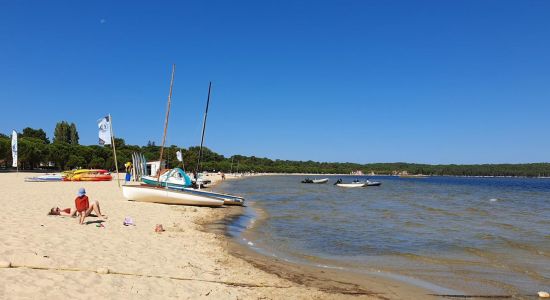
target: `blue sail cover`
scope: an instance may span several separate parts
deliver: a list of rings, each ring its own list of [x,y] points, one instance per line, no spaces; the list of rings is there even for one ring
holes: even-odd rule
[[[167,172],[166,177],[161,174],[160,186],[167,186],[170,188],[180,189],[192,186],[192,181],[190,177],[185,173],[185,171],[179,168],[174,168]],[[142,181],[147,184],[154,185],[158,185],[157,178],[153,178],[152,176],[147,176],[142,178]],[[182,184],[176,183],[167,183],[165,179],[161,178],[171,178],[174,177],[183,179]]]
[[[180,168],[175,168],[170,171],[171,172],[176,172],[180,174],[184,180],[184,185],[185,187],[189,187],[192,185],[192,181],[190,177]],[[169,175],[168,178],[170,175],[169,173]]]

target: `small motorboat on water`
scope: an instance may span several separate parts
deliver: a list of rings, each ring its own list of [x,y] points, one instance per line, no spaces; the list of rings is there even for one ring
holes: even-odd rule
[[[367,180],[366,182],[366,186],[380,186],[381,184],[381,182]]]
[[[365,187],[370,186],[380,186],[381,184],[381,182],[373,181],[371,181],[367,179],[367,180],[363,182],[358,180],[354,180],[353,183],[364,183],[364,185]]]
[[[322,179],[315,179],[311,180],[314,182],[312,183],[320,184],[327,183],[329,179],[328,178],[324,178]]]
[[[338,183],[337,186],[341,187],[350,188],[363,187],[367,184],[363,183]]]
[[[303,180],[300,182],[305,183],[311,183],[320,184],[328,182],[329,179],[328,178],[318,179],[313,179],[307,178]]]
[[[366,183],[362,182],[361,182],[343,183],[341,179],[338,179],[335,183],[334,185],[341,187],[347,188],[351,188],[362,187],[366,186]]]

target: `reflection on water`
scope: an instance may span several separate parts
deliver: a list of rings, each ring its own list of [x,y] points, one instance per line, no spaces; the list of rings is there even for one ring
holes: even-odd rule
[[[260,211],[265,212],[266,218],[246,231],[247,239],[271,253],[296,260],[313,262],[324,261],[336,266],[362,271],[383,270],[424,280],[441,286],[473,293],[530,293],[550,286],[550,179],[432,177],[420,179],[412,178],[380,177],[371,178],[383,182],[381,187],[342,189],[331,184],[339,178],[349,181],[358,177],[331,177],[328,184],[300,184],[303,178],[295,176],[263,176],[225,183],[224,191],[242,194]]]

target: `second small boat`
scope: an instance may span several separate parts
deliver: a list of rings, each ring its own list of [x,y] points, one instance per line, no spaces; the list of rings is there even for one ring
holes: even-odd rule
[[[311,180],[314,182],[312,183],[320,184],[327,183],[329,179],[328,178],[324,178],[322,179],[315,179]]]
[[[370,186],[380,186],[381,184],[381,182],[371,181],[367,179],[367,180],[363,182],[358,180],[354,180],[353,183],[363,183],[365,187]]]
[[[339,179],[333,184],[340,187],[349,188],[353,188],[362,187],[366,186],[366,183],[361,182],[343,183],[341,179]]]

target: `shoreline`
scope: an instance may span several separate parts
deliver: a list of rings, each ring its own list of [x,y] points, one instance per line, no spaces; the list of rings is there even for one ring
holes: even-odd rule
[[[405,264],[393,263],[389,261],[370,265],[365,269],[345,261],[340,261],[337,256],[325,258],[314,249],[300,253],[298,250],[279,245],[268,239],[271,234],[270,227],[261,227],[264,221],[264,210],[271,211],[268,203],[259,201],[251,204],[255,209],[256,213],[252,213],[254,220],[238,226],[236,231],[231,228],[232,232],[221,232],[229,239],[233,240],[231,249],[233,254],[248,261],[256,267],[297,283],[305,284],[307,283],[299,278],[313,278],[314,280],[308,280],[310,286],[317,287],[327,285],[336,276],[329,276],[328,280],[319,277],[328,270],[339,269],[332,274],[353,274],[366,278],[362,281],[351,275],[357,284],[354,288],[363,287],[369,292],[376,294],[379,290],[372,289],[373,285],[369,278],[374,273],[381,272],[391,276],[382,276],[386,279],[399,285],[407,285],[411,284],[415,287],[424,288],[424,299],[429,295],[456,297],[523,297],[531,296],[530,291],[540,289],[538,286],[514,285],[518,282],[494,280],[489,277],[477,278],[475,272],[464,274],[471,274],[471,277],[463,277],[464,282],[475,283],[471,286],[463,283],[457,284],[432,276],[409,277],[407,272],[402,272]],[[267,178],[262,181],[252,181],[256,184],[244,184],[243,188],[252,192],[256,192],[255,185],[271,179]],[[335,288],[345,292],[350,287],[341,285]],[[290,178],[284,181],[287,185],[295,180]],[[343,282],[350,284],[350,280],[339,280],[339,284]],[[315,281],[324,283],[320,285],[311,284]],[[274,210],[275,217],[282,217]],[[316,257],[306,253],[318,253]],[[247,227],[247,229],[241,231],[237,229]],[[233,222],[225,220],[226,225]],[[234,193],[239,189],[231,188]],[[254,229],[257,225],[262,228]],[[247,210],[248,215],[252,214]]]
[[[435,293],[427,289],[395,279],[389,278],[390,276],[361,273],[330,267],[325,268],[292,261],[287,261],[278,257],[263,254],[241,243],[228,233],[227,226],[233,223],[234,219],[240,217],[244,212],[244,207],[226,214],[220,219],[205,221],[203,230],[217,234],[227,241],[228,253],[237,259],[241,259],[249,263],[254,267],[270,274],[274,274],[279,278],[290,281],[296,284],[316,289],[331,294],[331,298],[339,296],[362,296],[373,297],[377,299],[433,299]]]
[[[382,299],[398,299],[402,298],[413,299],[430,299],[436,292],[417,284],[407,282],[407,278],[398,274],[383,273],[379,274],[359,272],[347,269],[340,269],[336,267],[322,267],[289,260],[257,251],[239,241],[237,236],[232,236],[228,227],[234,225],[237,219],[246,216],[245,207],[233,207],[235,208],[214,219],[203,221],[203,230],[217,234],[227,241],[228,253],[238,259],[242,259],[261,270],[299,285],[315,288],[334,295],[341,295],[370,296]],[[265,215],[253,203],[248,206],[259,215]],[[254,227],[261,223],[264,216],[253,220]],[[213,181],[212,187],[217,186],[221,181]],[[245,179],[242,177],[234,177],[233,179]],[[240,232],[244,234],[248,226]],[[265,174],[258,174],[253,176],[261,176]],[[409,281],[415,281],[411,277]]]
[[[318,177],[327,176],[362,176],[367,177],[371,176],[378,177],[416,178],[446,177],[469,178],[509,178],[542,179],[550,179],[550,176],[500,176],[478,175],[429,175],[421,174],[400,176],[402,175],[380,174],[364,174],[360,175],[354,174],[320,173],[225,173],[227,179],[238,179],[243,177],[258,176],[320,176]],[[57,174],[63,171],[49,170],[22,170],[17,172],[12,169],[0,169],[0,174],[4,173],[9,174],[24,173],[35,174]],[[207,177],[212,176],[220,176],[216,173],[208,173]],[[125,174],[124,172],[119,172],[119,177],[123,178]],[[217,184],[213,182],[209,187],[213,187]],[[114,171],[110,172],[113,176],[117,176]],[[121,181],[125,181],[122,178]]]
[[[409,175],[405,176],[385,174],[365,174],[361,175],[353,174],[330,174],[322,173],[324,174],[314,173],[256,173],[254,174],[245,176],[320,176],[318,177],[327,176],[334,176],[367,177],[371,176],[378,177],[385,177],[408,178],[420,178],[443,177],[447,177],[470,178],[511,178],[534,179],[550,179],[550,176],[496,176],[474,175]]]
[[[425,293],[415,294],[415,289],[407,290],[396,289],[393,282],[380,289],[359,293],[340,293],[333,287],[324,290],[327,280],[319,280],[319,284],[313,284],[310,278],[300,281],[295,279],[310,274],[286,271],[289,266],[268,260],[252,261],[252,255],[236,252],[230,239],[220,234],[205,231],[206,224],[220,223],[228,215],[239,213],[239,207],[216,208],[166,205],[127,201],[114,181],[104,182],[25,182],[24,178],[34,173],[0,173],[0,188],[3,192],[0,202],[5,211],[0,216],[3,225],[0,229],[3,245],[0,249],[0,296],[10,299],[36,298],[87,299],[94,298],[109,299],[275,299],[402,299],[417,294],[416,300],[429,298]],[[50,208],[57,206],[61,208],[74,206],[75,191],[84,186],[91,201],[99,200],[103,214],[108,216],[106,222],[90,216],[86,225],[79,225],[76,218],[46,215]],[[125,226],[121,223],[127,217],[132,217],[136,226]],[[162,234],[154,231],[156,224],[162,224],[165,230]],[[330,275],[335,282],[339,275]],[[276,273],[279,268],[284,273]]]
[[[3,192],[0,203],[5,208],[0,220],[3,225],[0,230],[4,245],[0,250],[0,275],[4,279],[0,286],[0,294],[9,299],[30,298],[81,298],[190,299],[202,298],[245,299],[359,299],[436,299],[429,290],[382,276],[356,274],[351,272],[292,263],[260,254],[226,235],[225,227],[229,219],[241,215],[244,209],[238,206],[217,208],[166,205],[150,203],[127,201],[114,181],[104,182],[25,182],[24,178],[35,173],[0,173],[0,188]],[[45,215],[52,206],[73,207],[76,191],[84,186],[91,201],[98,200],[103,213],[109,217],[103,224],[96,218],[87,218],[88,225],[79,225],[76,218]],[[128,216],[133,218],[136,226],[123,226],[122,221]],[[165,232],[154,233],[155,224],[163,224]],[[212,188],[216,189],[221,181],[213,180]],[[232,176],[227,176],[227,180],[234,180]]]

